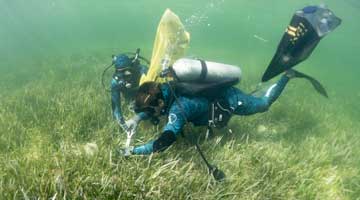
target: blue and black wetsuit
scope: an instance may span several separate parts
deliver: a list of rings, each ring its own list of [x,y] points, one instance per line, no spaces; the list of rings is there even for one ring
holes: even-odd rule
[[[132,86],[129,88],[126,87],[126,84],[129,83],[127,75],[125,70],[119,71],[121,70],[114,72],[113,77],[111,83],[111,97],[112,113],[114,118],[120,125],[124,125],[125,124],[125,120],[122,113],[121,106],[121,94],[123,94],[125,98],[129,99],[133,97],[135,93],[135,87],[136,89],[138,83],[132,83]],[[140,76],[147,73],[147,67],[143,65],[138,65],[136,66],[131,66],[135,68],[136,69],[132,69],[139,72]],[[136,79],[138,78],[134,77],[132,78]]]
[[[181,132],[186,122],[190,122],[197,126],[204,126],[208,125],[209,107],[209,100],[204,97],[188,97],[182,96],[178,97],[178,101],[171,101],[170,90],[168,85],[162,85],[161,89],[166,105],[169,105],[168,113],[168,119],[167,123],[163,129],[163,131],[159,138],[142,145],[134,147],[133,154],[142,155],[162,151],[169,147],[174,142]],[[290,79],[285,75],[283,75],[280,80],[269,88],[264,96],[258,97],[246,94],[237,88],[231,87],[222,92],[219,97],[228,102],[229,106],[235,115],[249,115],[264,112],[269,109],[272,103],[278,98]]]

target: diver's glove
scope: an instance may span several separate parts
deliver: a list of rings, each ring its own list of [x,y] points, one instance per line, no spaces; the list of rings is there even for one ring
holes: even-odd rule
[[[133,155],[134,146],[128,146],[130,147],[120,148],[116,149],[116,156],[121,157],[128,157],[132,155]]]
[[[133,152],[134,146],[130,146],[123,149],[123,154],[126,158],[127,157],[131,155],[133,155]]]
[[[133,133],[135,133],[136,129],[138,125],[141,120],[141,117],[139,115],[135,115],[134,117],[126,121],[125,123],[128,128],[127,131],[129,131]]]

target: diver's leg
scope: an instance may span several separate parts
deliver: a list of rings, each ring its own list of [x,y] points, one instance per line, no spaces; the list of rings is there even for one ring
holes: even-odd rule
[[[266,102],[267,100],[268,107],[274,102],[275,102],[278,97],[279,97],[289,80],[290,79],[286,73],[285,75],[283,75],[279,81],[271,86],[270,87],[266,92],[264,96],[262,97]]]
[[[256,97],[251,95],[245,94],[240,90],[234,87],[229,89],[225,92],[225,99],[227,99],[228,103],[234,114],[239,115],[249,115],[253,114],[267,111],[273,102],[278,98],[288,82],[290,78],[286,75],[283,75],[279,81],[268,89],[263,97]]]

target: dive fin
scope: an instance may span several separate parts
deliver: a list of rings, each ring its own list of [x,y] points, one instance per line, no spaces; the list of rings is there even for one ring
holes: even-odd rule
[[[328,95],[326,90],[322,84],[317,80],[314,78],[310,76],[300,72],[292,69],[293,72],[294,70],[294,77],[300,78],[304,78],[308,80],[312,84],[316,91],[325,97],[328,98]]]
[[[262,77],[262,82],[267,81],[302,62],[308,58],[321,40],[323,38],[338,27],[341,23],[341,19],[335,16],[335,14],[330,10],[321,6],[309,6],[295,12],[279,44],[276,52],[265,72]]]

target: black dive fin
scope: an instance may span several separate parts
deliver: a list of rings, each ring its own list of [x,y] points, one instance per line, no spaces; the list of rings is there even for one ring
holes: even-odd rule
[[[262,80],[264,82],[269,80],[281,73],[293,67],[308,58],[316,47],[322,38],[337,28],[341,23],[341,19],[335,16],[333,12],[330,10],[321,6],[309,6],[297,11],[296,11],[279,44],[276,52],[265,72],[263,75]]]
[[[310,76],[295,70],[293,70],[295,73],[295,77],[300,78],[304,78],[308,80],[312,84],[316,91],[325,97],[328,98],[328,95],[325,88],[324,87],[319,81],[314,78]]]

